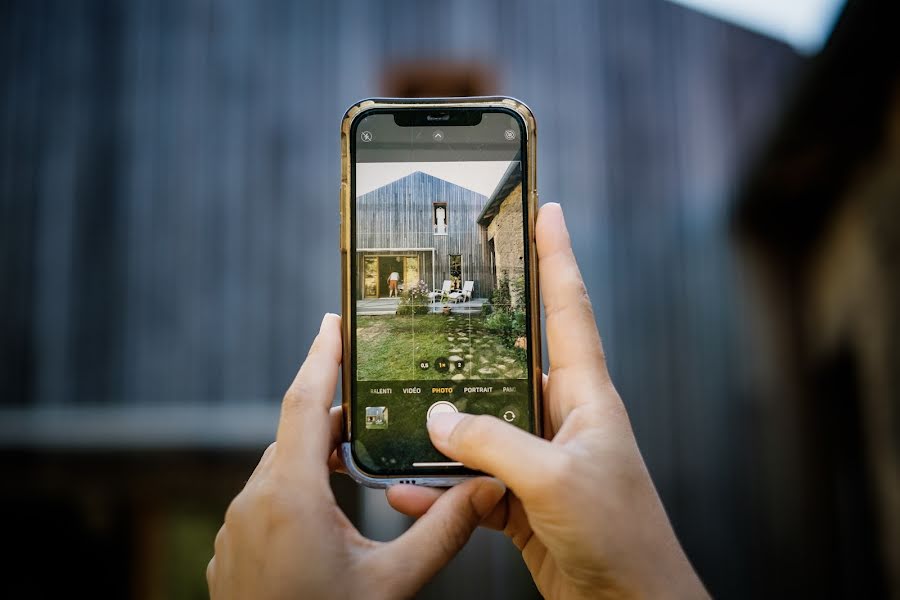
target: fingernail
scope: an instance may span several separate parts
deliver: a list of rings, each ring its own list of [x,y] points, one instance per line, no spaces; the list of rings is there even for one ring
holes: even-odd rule
[[[507,488],[502,482],[497,479],[488,477],[483,479],[481,484],[471,497],[472,506],[475,510],[478,516],[482,518],[490,514],[505,493]]]
[[[325,313],[325,314],[320,325],[320,333],[325,328],[327,323],[331,320],[335,318],[339,318],[337,314],[331,313]]]
[[[433,416],[427,423],[427,427],[432,440],[440,442],[446,442],[449,438],[452,432],[459,422],[469,415],[461,413],[443,413]]]

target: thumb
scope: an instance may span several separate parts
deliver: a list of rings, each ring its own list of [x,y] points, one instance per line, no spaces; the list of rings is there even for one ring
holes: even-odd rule
[[[485,472],[499,478],[522,498],[527,497],[531,488],[540,487],[543,482],[542,474],[558,472],[557,465],[562,456],[560,450],[547,441],[490,415],[470,415],[462,413],[447,413],[433,416],[427,423],[432,443],[439,451],[473,469]]]
[[[506,487],[494,478],[480,477],[465,482],[444,492],[427,512],[414,523],[410,529],[393,541],[385,545],[377,555],[385,572],[391,574],[392,593],[399,597],[413,596],[427,581],[459,552],[481,521],[491,513],[506,491]]]

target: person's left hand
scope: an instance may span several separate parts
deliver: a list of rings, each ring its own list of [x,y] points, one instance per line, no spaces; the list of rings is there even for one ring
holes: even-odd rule
[[[276,442],[269,446],[247,483],[229,507],[215,542],[215,554],[206,569],[211,598],[381,598],[410,597],[460,550],[482,518],[489,514],[506,491],[502,483],[487,477],[474,478],[445,492],[410,529],[392,542],[380,543],[363,537],[338,507],[329,483],[329,471],[341,465],[334,452],[341,439],[341,408],[329,409],[335,391],[342,355],[340,316],[327,314],[306,360],[284,398]]]

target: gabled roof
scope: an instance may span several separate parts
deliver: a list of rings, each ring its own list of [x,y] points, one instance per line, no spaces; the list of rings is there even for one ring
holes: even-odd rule
[[[468,195],[475,196],[482,199],[487,199],[482,194],[456,184],[421,171],[416,171],[405,176],[395,180],[360,196],[358,198],[364,198],[370,195],[375,194],[381,190],[401,182],[412,181],[424,184],[431,182],[437,182],[452,189],[454,188],[463,191]]]

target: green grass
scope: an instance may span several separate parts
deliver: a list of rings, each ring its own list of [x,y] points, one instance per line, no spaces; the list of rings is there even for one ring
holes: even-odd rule
[[[465,380],[482,379],[525,378],[527,370],[522,354],[504,346],[498,338],[485,327],[484,318],[479,315],[455,315],[430,314],[418,316],[358,316],[357,321],[358,380],[449,380],[460,372],[454,368],[443,374],[434,369],[434,361],[439,357],[460,356],[466,363],[462,371]],[[425,359],[432,365],[427,371],[421,370],[418,365]]]

